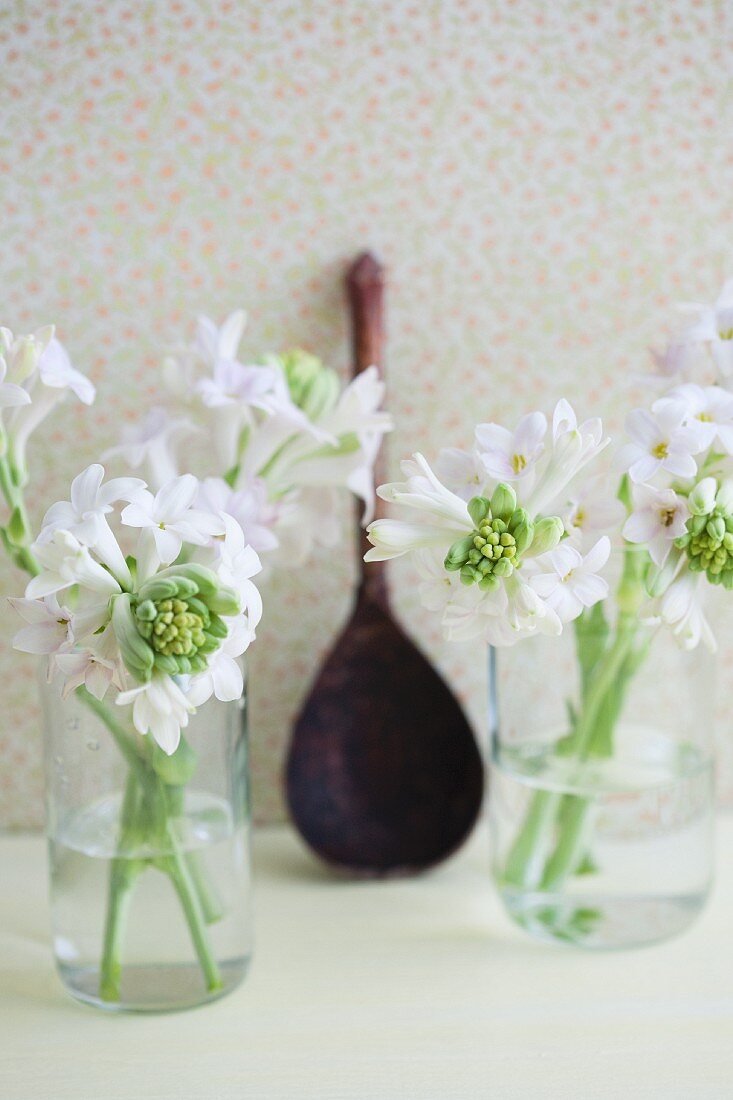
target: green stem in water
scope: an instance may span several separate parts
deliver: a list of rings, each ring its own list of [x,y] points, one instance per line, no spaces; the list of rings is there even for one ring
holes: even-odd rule
[[[189,861],[178,840],[168,804],[166,786],[140,751],[134,735],[117,719],[111,709],[82,686],[75,692],[79,698],[106,726],[130,768],[121,809],[118,854],[111,863],[103,949],[100,965],[100,996],[107,1002],[119,1001],[124,933],[135,882],[150,861],[128,857],[143,838],[149,840],[157,834],[172,854],[157,862],[168,873],[179,897],[208,990],[214,991],[222,988],[221,974],[208,941],[205,924],[222,916],[221,904],[214,891],[207,888],[205,870],[196,858]],[[36,577],[41,570],[30,549],[30,529],[20,482],[4,454],[0,459],[0,489],[11,510],[11,520],[7,528],[0,527],[0,539],[17,567]]]
[[[108,899],[102,957],[100,965],[100,997],[108,1002],[119,1002],[122,968],[122,948],[128,913],[135,881],[145,866],[145,861],[128,858],[120,854],[112,861],[108,887]],[[135,770],[129,770],[120,816],[120,835],[117,850],[122,853],[133,848],[135,841],[134,833],[139,804],[139,781]]]
[[[624,564],[617,594],[619,616],[614,642],[598,660],[590,674],[583,677],[584,685],[582,708],[571,735],[563,741],[558,749],[562,756],[584,761],[594,748],[595,738],[603,738],[607,743],[601,751],[606,755],[610,750],[612,729],[620,709],[609,706],[612,696],[619,702],[642,657],[633,662],[629,660],[639,631],[638,608],[643,595],[642,578],[647,556],[635,550],[626,550],[624,556]],[[583,858],[586,825],[589,809],[588,801],[576,795],[565,795],[555,791],[537,791],[532,798],[525,820],[511,847],[506,859],[503,879],[505,884],[522,888],[537,886],[544,890],[557,889],[569,874],[575,871]],[[559,821],[561,823],[554,850],[548,855]]]

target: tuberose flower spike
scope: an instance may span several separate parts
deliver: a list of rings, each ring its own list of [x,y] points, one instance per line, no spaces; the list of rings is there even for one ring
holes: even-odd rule
[[[526,510],[516,508],[517,500],[514,489],[501,483],[495,490],[490,502],[485,497],[473,497],[468,504],[468,512],[476,526],[471,534],[453,543],[444,560],[444,568],[451,572],[459,571],[461,582],[466,585],[478,584],[482,591],[496,590],[500,578],[509,578],[521,563],[520,557],[531,545],[534,529]]]

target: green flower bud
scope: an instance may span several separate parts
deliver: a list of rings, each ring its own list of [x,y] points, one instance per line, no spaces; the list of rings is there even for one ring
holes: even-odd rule
[[[534,535],[530,547],[531,555],[534,557],[554,549],[559,543],[564,533],[564,526],[560,517],[545,517],[536,522],[534,526]]]
[[[31,540],[31,533],[28,527],[23,511],[16,506],[12,511],[10,519],[5,530],[8,540],[13,546],[20,547],[28,544]]]
[[[500,577],[507,577],[511,575],[514,568],[510,560],[503,556],[501,559],[495,562],[493,569],[493,575]]]
[[[490,505],[488,499],[480,496],[475,496],[469,501],[467,506],[470,517],[476,528],[481,528],[482,524],[487,517],[491,518]]]
[[[710,538],[719,543],[722,542],[726,532],[724,520],[719,516],[715,516],[706,523],[706,530]]]
[[[718,486],[716,480],[711,477],[706,477],[693,488],[688,497],[688,506],[693,516],[701,516],[709,514],[713,509]]]
[[[122,593],[114,599],[112,611],[112,626],[120,648],[121,655],[126,667],[135,678],[145,682],[150,679],[154,661],[154,652],[139,632],[132,611],[131,602],[132,596],[128,593]]]
[[[469,535],[453,543],[449,549],[444,560],[444,568],[448,571],[456,571],[462,568],[468,561],[470,552],[475,549],[474,544],[474,537]]]
[[[491,499],[491,511],[493,516],[506,522],[509,518],[516,508],[517,502],[516,494],[512,487],[504,483],[500,483],[495,489]]]
[[[535,525],[531,522],[520,523],[515,529],[514,533],[517,555],[521,555],[531,546],[535,532]]]
[[[240,597],[234,589],[225,586],[221,586],[214,595],[208,598],[207,602],[210,609],[218,615],[233,616],[239,614],[242,609]]]

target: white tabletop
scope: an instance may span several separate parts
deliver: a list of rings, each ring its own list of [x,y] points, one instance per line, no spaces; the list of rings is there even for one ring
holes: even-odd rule
[[[720,877],[711,903],[693,930],[664,945],[626,953],[595,954],[535,942],[509,924],[490,888],[484,827],[458,857],[431,875],[405,881],[348,883],[326,876],[287,829],[266,829],[256,835],[257,941],[254,964],[242,988],[223,1000],[193,1011],[162,1016],[110,1016],[75,1004],[65,995],[53,971],[50,955],[43,841],[37,838],[0,839],[0,1099],[5,1100],[294,1100],[456,1100],[530,1098],[722,1100],[733,1096],[733,819],[727,817],[720,826]]]

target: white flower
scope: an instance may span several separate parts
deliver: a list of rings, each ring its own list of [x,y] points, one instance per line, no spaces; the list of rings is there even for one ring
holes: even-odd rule
[[[83,404],[91,405],[95,400],[95,387],[87,377],[73,367],[67,352],[61,343],[54,337],[43,352],[38,361],[38,367],[40,379],[43,384],[54,389],[70,389]]]
[[[43,599],[9,598],[8,602],[28,625],[22,628],[13,638],[13,647],[22,652],[43,655],[51,655],[74,643],[71,612],[65,607],[61,607],[53,594]]]
[[[7,365],[4,358],[0,355],[0,409],[20,406],[30,404],[31,400],[29,393],[21,386],[11,382],[4,381],[7,373]]]
[[[402,555],[412,550],[433,546],[441,546],[445,551],[458,539],[471,533],[474,527],[465,501],[445,487],[436,476],[423,456],[417,452],[412,459],[402,463],[402,468],[407,478],[406,482],[385,484],[376,491],[383,500],[411,508],[423,514],[426,522],[414,523],[380,518],[369,525],[367,535],[373,547],[365,556],[365,561],[379,561]]]
[[[733,395],[717,385],[702,387],[692,383],[688,383],[675,388],[653,405],[653,412],[670,409],[674,406],[682,410],[684,423],[693,422],[698,436],[704,449],[712,445],[717,439],[727,454],[733,454]]]
[[[155,495],[145,490],[123,510],[121,518],[124,525],[151,530],[157,553],[162,563],[169,564],[177,558],[184,542],[202,546],[208,544],[212,536],[224,534],[224,524],[220,518],[192,507],[198,493],[198,480],[192,475],[186,474],[167,483]]]
[[[53,338],[38,357],[37,367],[24,385],[30,397],[30,403],[23,403],[14,410],[8,424],[8,432],[14,465],[22,473],[25,469],[25,453],[29,437],[71,390],[83,403],[90,404],[94,401],[95,389],[92,383],[71,365],[68,354],[58,340]]]
[[[682,648],[689,650],[694,649],[702,641],[712,653],[716,651],[715,638],[705,615],[701,604],[699,582],[702,575],[685,570],[674,580],[660,597],[650,600],[641,610],[640,615],[641,621],[651,625],[663,623],[670,627]]]
[[[238,594],[245,612],[250,633],[250,640],[254,638],[256,628],[262,616],[262,601],[259,591],[251,579],[261,571],[262,567],[259,557],[253,548],[246,543],[244,533],[238,522],[231,516],[222,514],[225,533],[222,541],[217,540],[214,546],[218,561],[217,572],[222,583],[234,589]]]
[[[713,305],[704,305],[690,307],[698,312],[697,320],[687,332],[687,339],[692,342],[699,341],[709,346],[715,364],[723,376],[728,376],[733,370],[733,280],[727,280]]]
[[[6,361],[12,382],[22,383],[32,375],[37,368],[39,359],[54,336],[55,327],[51,325],[43,328],[33,334],[14,337],[13,333],[8,328],[0,327],[0,356]]]
[[[484,495],[484,490],[487,480],[487,472],[477,450],[468,452],[455,448],[444,448],[439,453],[435,466],[436,474],[445,485],[463,499],[467,501],[478,495]]]
[[[259,408],[268,411],[272,409],[272,401],[267,399],[273,392],[276,382],[276,373],[271,367],[261,366],[246,366],[234,360],[218,360],[214,368],[213,376],[202,379],[197,388],[205,405],[211,408],[216,408],[232,405]]]
[[[58,654],[55,659],[55,664],[65,681],[62,690],[62,697],[66,698],[79,687],[84,685],[91,694],[101,701],[112,684],[121,690],[124,686],[123,671],[115,660],[97,654],[88,648],[79,651]]]
[[[105,451],[102,456],[103,460],[119,456],[134,470],[146,463],[153,488],[157,489],[179,475],[172,444],[177,437],[197,431],[196,426],[187,418],[171,419],[163,408],[152,408],[141,423],[122,428],[122,443]]]
[[[620,526],[627,514],[621,503],[609,489],[607,479],[603,474],[586,480],[569,503],[562,516],[566,531],[573,542],[584,543],[588,537],[613,530]]]
[[[196,503],[198,508],[217,515],[225,513],[233,517],[243,530],[246,543],[259,553],[277,548],[278,540],[272,529],[278,518],[278,508],[267,501],[267,489],[262,479],[255,479],[244,487],[233,490],[223,478],[209,477],[201,482]]]
[[[227,317],[220,328],[211,320],[203,315],[198,318],[196,338],[197,350],[206,363],[212,367],[221,360],[232,360],[236,358],[239,345],[246,323],[247,318],[244,310],[237,310]]]
[[[149,682],[119,694],[115,701],[117,705],[124,706],[133,703],[133,724],[140,734],[145,735],[150,734],[166,754],[173,755],[180,741],[180,731],[188,725],[189,715],[194,709],[179,686],[170,676],[155,673]]]
[[[70,501],[57,502],[49,508],[44,517],[39,542],[49,541],[54,531],[61,528],[69,532],[85,545],[94,549],[100,561],[108,567],[122,586],[131,586],[130,572],[124,556],[105,516],[114,510],[113,505],[121,501],[135,501],[146,488],[145,482],[137,478],[114,478],[103,484],[105,470],[100,464],[92,464],[74,479],[71,486]]]
[[[475,430],[475,440],[478,453],[487,473],[492,477],[504,482],[525,478],[534,473],[534,468],[544,449],[543,441],[547,430],[547,421],[543,413],[535,412],[526,415],[520,420],[514,433],[496,423],[480,424]]]
[[[530,578],[529,585],[556,613],[563,624],[578,617],[585,607],[589,607],[608,596],[608,583],[596,574],[607,562],[610,552],[610,540],[604,535],[585,556],[569,544],[561,544],[536,560],[537,567],[542,570],[548,565],[550,572],[541,571]]]
[[[684,425],[684,411],[678,403],[664,404],[657,402],[653,414],[643,409],[633,410],[626,419],[626,430],[632,441],[621,448],[617,458],[618,465],[627,471],[633,482],[648,482],[659,472],[663,471],[674,477],[690,478],[697,474],[697,465],[693,456],[705,449],[704,431],[700,426]]]
[[[610,441],[608,437],[604,437],[602,422],[599,418],[590,418],[579,425],[574,410],[564,398],[556,404],[553,416],[552,449],[546,464],[535,485],[524,503],[525,508],[532,514],[545,513],[558,510],[554,507],[556,499],[565,491],[572,480],[593,460],[603,451]]]
[[[392,430],[393,421],[389,413],[380,409],[385,389],[376,367],[371,366],[361,373],[346,387],[334,407],[317,419],[317,427],[326,438],[335,440],[334,452],[327,445],[318,451],[303,455],[296,465],[290,460],[293,484],[313,486],[344,485],[365,503],[362,523],[367,523],[373,515],[374,497],[373,466],[384,434]],[[358,442],[358,446],[351,445],[354,439]]]
[[[450,601],[462,595],[460,581],[457,573],[446,571],[443,561],[445,554],[431,550],[417,550],[414,555],[415,566],[420,579],[418,591],[421,604],[429,610],[443,614]]]
[[[659,490],[645,485],[633,485],[634,510],[625,523],[622,536],[630,542],[646,544],[653,561],[660,568],[664,565],[675,539],[685,533],[689,510],[685,498],[679,495],[672,488]]]
[[[77,584],[99,595],[108,597],[119,593],[121,589],[119,584],[109,571],[93,559],[87,547],[68,531],[56,529],[49,538],[34,544],[32,548],[42,569],[39,575],[31,579],[26,589],[26,598],[33,599],[44,597],[63,590]]]
[[[237,700],[242,696],[244,684],[242,667],[237,658],[243,654],[252,640],[252,633],[243,616],[236,619],[226,621],[230,631],[218,650],[210,656],[207,669],[192,678],[186,695],[189,703],[197,707],[207,701],[213,693],[218,700],[226,702]]]

